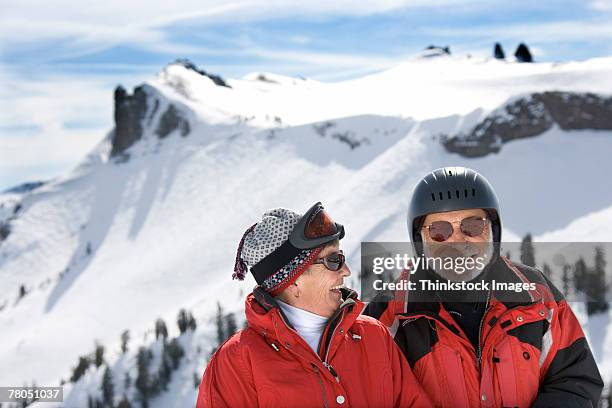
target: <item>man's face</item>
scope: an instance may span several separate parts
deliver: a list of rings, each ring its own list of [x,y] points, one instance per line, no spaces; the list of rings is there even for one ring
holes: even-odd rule
[[[299,288],[300,292],[300,296],[295,299],[295,306],[319,315],[330,318],[342,302],[341,293],[337,288],[344,285],[344,278],[350,276],[351,273],[346,264],[338,271],[328,270],[324,264],[313,264],[295,282]],[[339,251],[339,245],[337,243],[326,247],[318,254],[318,260]]]
[[[486,212],[481,209],[467,209],[438,213],[428,214],[424,220],[421,234],[425,256],[436,260],[431,268],[443,278],[453,281],[470,281],[479,275],[490,260],[493,254],[492,232],[491,223]],[[463,222],[469,231],[469,222],[483,222],[481,221],[470,221],[470,217],[485,218],[483,231],[477,235],[462,232],[461,223]],[[452,224],[452,233],[442,241],[440,232],[435,223],[442,221]],[[450,258],[454,261],[451,268],[450,263],[445,261]]]

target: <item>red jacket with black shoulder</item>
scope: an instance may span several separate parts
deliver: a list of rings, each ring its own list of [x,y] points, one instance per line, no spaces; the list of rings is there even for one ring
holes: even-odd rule
[[[535,289],[513,294],[511,301],[493,290],[481,322],[478,348],[474,347],[441,302],[411,302],[409,292],[394,292],[394,299],[388,302],[371,302],[364,313],[377,318],[388,326],[419,381],[432,400],[435,407],[463,408],[474,407],[550,407],[561,408],[596,407],[603,387],[602,379],[586,339],[579,323],[564,297],[539,270],[499,257],[490,272],[501,281],[519,283],[535,283]],[[406,270],[402,278],[410,278]]]

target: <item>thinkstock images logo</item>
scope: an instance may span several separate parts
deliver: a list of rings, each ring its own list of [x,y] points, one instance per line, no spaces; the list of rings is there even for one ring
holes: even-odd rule
[[[468,302],[481,301],[491,296],[511,302],[518,302],[536,298],[547,288],[570,301],[587,302],[594,307],[608,301],[605,254],[611,250],[612,243],[534,243],[528,248],[522,243],[463,242],[459,243],[433,242],[416,244],[418,254],[409,242],[363,242],[361,249],[361,298],[366,301],[385,301],[398,296],[417,301],[463,301]]]

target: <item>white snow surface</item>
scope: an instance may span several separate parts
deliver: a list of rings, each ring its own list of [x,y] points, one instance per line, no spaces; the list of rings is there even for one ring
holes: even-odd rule
[[[405,215],[413,186],[427,172],[442,166],[464,165],[480,171],[495,187],[501,203],[505,241],[517,241],[529,231],[540,241],[612,241],[612,131],[562,131],[556,127],[539,136],[503,144],[501,153],[471,160],[446,152],[439,142],[439,133],[453,134],[469,128],[512,97],[536,91],[561,90],[606,94],[612,87],[612,57],[578,62],[524,64],[485,59],[446,56],[408,61],[391,70],[336,84],[259,72],[227,81],[231,88],[214,85],[211,80],[179,65],[170,65],[145,83],[166,103],[173,103],[190,119],[191,133],[183,138],[177,131],[160,141],[154,133],[154,124],[146,128],[143,138],[128,150],[129,160],[121,162],[109,157],[110,132],[75,169],[26,194],[0,194],[0,202],[12,209],[18,200],[22,206],[10,224],[12,233],[0,245],[0,385],[55,385],[68,378],[80,355],[90,353],[96,340],[107,347],[107,362],[119,375],[134,368],[134,350],[125,355],[118,352],[120,332],[128,328],[133,337],[131,349],[154,342],[151,333],[156,318],[163,317],[172,328],[179,308],[189,308],[198,319],[198,330],[180,337],[188,352],[168,391],[153,400],[153,407],[193,406],[197,392],[192,374],[201,375],[215,343],[213,321],[217,301],[241,317],[244,298],[255,283],[250,277],[244,282],[230,280],[237,246],[242,234],[267,208],[286,207],[302,212],[320,200],[335,219],[344,224],[348,235],[341,243],[357,276],[361,241],[408,241]],[[603,374],[610,380],[612,341],[606,315],[589,319],[581,314]],[[96,394],[102,371],[90,370],[79,383],[65,385],[66,406],[86,406],[88,394]],[[18,300],[19,286],[24,285],[28,294]],[[10,216],[9,210],[0,211],[0,222]]]

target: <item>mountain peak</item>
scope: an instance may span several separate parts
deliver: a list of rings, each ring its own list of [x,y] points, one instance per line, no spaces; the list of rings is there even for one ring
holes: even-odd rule
[[[186,58],[180,58],[167,65],[170,66],[175,65],[183,67],[187,69],[195,72],[212,80],[216,85],[231,88],[231,87],[221,76],[214,74],[209,73],[200,68],[197,67],[193,62]]]

